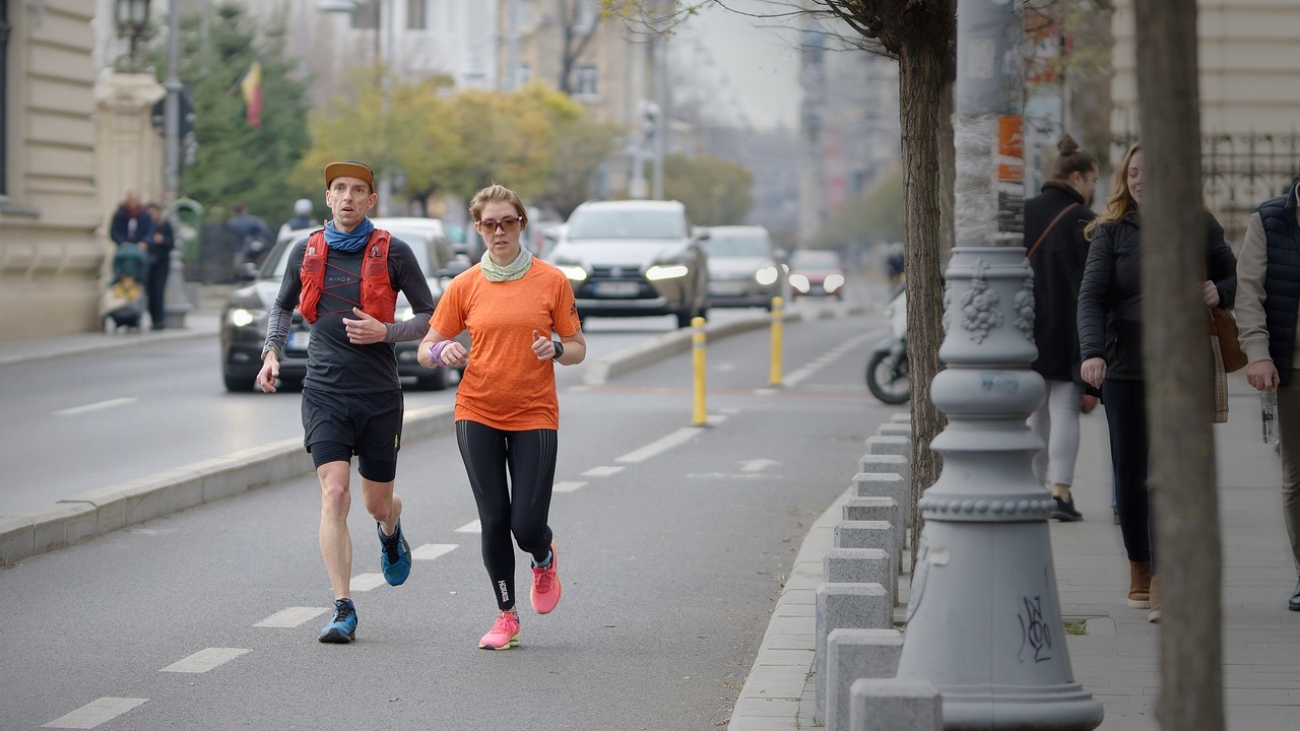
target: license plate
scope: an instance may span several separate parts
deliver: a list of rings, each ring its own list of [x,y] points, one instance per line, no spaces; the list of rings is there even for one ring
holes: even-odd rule
[[[712,283],[709,288],[711,295],[726,297],[731,296],[739,296],[745,293],[745,283]]]
[[[634,297],[639,293],[640,287],[637,282],[627,281],[616,281],[614,282],[599,282],[595,283],[595,292],[598,296],[611,297]]]
[[[308,331],[291,331],[288,335],[286,348],[289,350],[300,351],[304,351],[308,349],[311,333]]]

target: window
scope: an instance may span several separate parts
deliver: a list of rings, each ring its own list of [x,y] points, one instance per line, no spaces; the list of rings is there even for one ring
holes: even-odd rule
[[[364,0],[357,4],[352,14],[352,29],[365,29],[369,30],[378,28],[380,19],[379,17],[381,0]]]
[[[517,72],[518,78],[516,83],[520,86],[527,84],[531,79],[531,66],[527,63],[520,63],[517,68]]]
[[[425,30],[427,27],[427,7],[426,0],[407,0],[407,28],[413,30]]]
[[[574,11],[573,29],[578,33],[585,33],[589,31],[593,25],[597,23],[600,17],[600,12],[596,4],[593,0],[574,0],[575,4]]]
[[[598,96],[598,80],[599,76],[597,67],[593,64],[580,64],[574,70],[575,75],[573,88],[575,97],[593,97]]]

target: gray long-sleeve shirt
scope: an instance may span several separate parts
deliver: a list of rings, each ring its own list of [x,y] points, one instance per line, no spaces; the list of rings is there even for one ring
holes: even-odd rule
[[[1267,267],[1267,252],[1266,237],[1261,216],[1257,211],[1249,217],[1244,238],[1237,261],[1237,273],[1238,289],[1234,313],[1236,317],[1240,344],[1250,363],[1271,360],[1269,352],[1269,336],[1266,326],[1264,281]],[[1297,338],[1292,362],[1295,369],[1300,369],[1300,338]],[[1296,195],[1300,200],[1300,188],[1296,189]]]

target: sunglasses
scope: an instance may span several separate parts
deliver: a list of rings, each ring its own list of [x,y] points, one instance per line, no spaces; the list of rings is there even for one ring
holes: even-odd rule
[[[499,221],[491,219],[483,219],[476,222],[476,226],[489,232],[494,232],[498,230],[508,233],[512,233],[518,229],[522,223],[522,219],[518,217],[509,216],[503,218]]]

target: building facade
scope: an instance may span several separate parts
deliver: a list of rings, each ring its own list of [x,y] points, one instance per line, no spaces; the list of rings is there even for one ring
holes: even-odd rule
[[[1260,201],[1278,195],[1300,170],[1300,43],[1296,43],[1296,30],[1300,28],[1300,4],[1292,0],[1198,0],[1199,82],[1206,202],[1224,224],[1231,242],[1239,244],[1246,218]],[[1112,131],[1117,144],[1110,158],[1118,163],[1127,144],[1139,138],[1135,33],[1132,0],[1118,0],[1113,20],[1114,58]]]
[[[104,219],[96,178],[95,67],[93,61],[95,0],[0,0],[0,307],[18,314],[0,333],[0,340],[12,340],[93,329],[98,326],[97,305],[107,245],[97,231]]]

